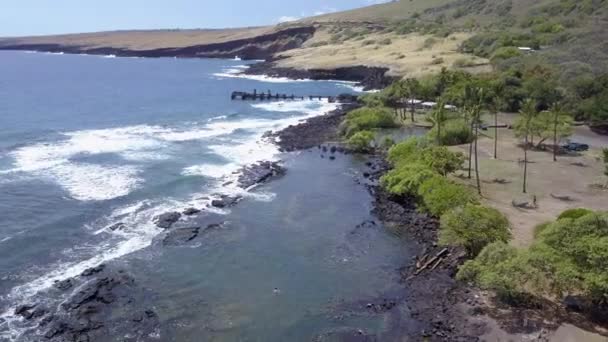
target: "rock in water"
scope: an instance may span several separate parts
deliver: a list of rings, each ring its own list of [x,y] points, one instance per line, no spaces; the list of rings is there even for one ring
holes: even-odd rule
[[[183,211],[183,214],[187,216],[191,216],[197,214],[201,212],[201,210],[194,208],[188,208]]]
[[[242,197],[240,196],[235,196],[221,195],[220,199],[216,199],[211,202],[211,206],[218,208],[223,208],[231,206],[237,203]]]
[[[170,231],[167,235],[163,240],[163,245],[168,246],[177,246],[182,245],[194,239],[198,236],[201,227],[192,227],[190,228],[181,228]]]
[[[165,229],[169,229],[172,225],[180,219],[181,215],[180,213],[176,212],[169,212],[158,216],[154,218],[154,221],[157,227]]]
[[[286,172],[286,169],[277,162],[264,161],[259,163],[248,166],[241,169],[241,174],[238,180],[239,186],[246,189],[254,185],[262,183],[267,181],[271,179],[271,178],[283,176]]]
[[[105,269],[105,265],[103,264],[101,264],[101,265],[84,270],[81,274],[82,277],[88,277],[97,274],[101,272]]]

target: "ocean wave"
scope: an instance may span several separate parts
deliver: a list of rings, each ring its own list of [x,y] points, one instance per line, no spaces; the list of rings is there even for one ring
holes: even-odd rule
[[[78,131],[65,133],[66,140],[21,147],[12,153],[16,161],[16,166],[28,171],[54,175],[58,183],[62,184],[74,197],[82,200],[108,198],[125,194],[139,185],[138,170],[135,166],[110,167],[69,161],[76,154],[115,153],[157,151],[167,142],[206,137],[206,131],[221,134],[238,130],[248,132],[222,144],[212,144],[207,148],[226,160],[226,164],[200,164],[185,168],[182,174],[208,177],[215,180],[204,192],[192,194],[189,198],[182,200],[144,200],[118,207],[105,217],[87,225],[87,229],[101,241],[72,248],[63,252],[65,259],[48,267],[50,271],[12,289],[5,299],[14,304],[40,301],[55,282],[78,276],[85,270],[149,247],[162,231],[153,224],[153,217],[171,211],[181,211],[189,207],[206,207],[208,211],[224,215],[228,210],[210,207],[209,203],[216,194],[236,195],[260,201],[273,201],[275,194],[262,191],[253,192],[239,187],[236,181],[239,175],[237,171],[244,166],[264,160],[278,160],[280,152],[275,144],[263,138],[263,133],[270,129],[281,129],[309,117],[322,114],[338,106],[324,101],[308,101],[255,104],[255,108],[278,112],[299,112],[299,115],[290,115],[277,120],[261,119],[229,120],[225,118],[208,122],[191,130],[184,130],[155,126],[134,126],[111,129]],[[19,336],[22,320],[14,315],[14,307],[9,307],[4,313],[0,313],[1,330],[9,331],[9,338]],[[125,228],[112,231],[109,227],[121,222]]]

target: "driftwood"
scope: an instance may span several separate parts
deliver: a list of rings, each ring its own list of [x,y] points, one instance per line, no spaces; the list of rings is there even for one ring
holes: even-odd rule
[[[558,200],[562,201],[571,202],[576,201],[576,200],[568,195],[556,195],[552,193],[551,192],[551,197]]]
[[[425,263],[422,267],[418,268],[414,275],[415,276],[419,274],[423,271],[431,266],[433,266],[431,270],[436,268],[446,255],[450,253],[448,248],[445,248],[438,253],[432,258]]]

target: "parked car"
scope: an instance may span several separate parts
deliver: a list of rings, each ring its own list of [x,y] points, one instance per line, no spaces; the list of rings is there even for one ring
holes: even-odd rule
[[[569,143],[562,145],[561,148],[567,151],[580,152],[588,151],[590,147],[589,146],[588,144],[579,143],[573,142],[569,142]]]

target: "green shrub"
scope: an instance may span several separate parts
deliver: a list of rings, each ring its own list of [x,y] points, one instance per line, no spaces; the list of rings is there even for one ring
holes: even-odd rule
[[[456,245],[463,246],[467,251],[470,256],[477,256],[485,246],[496,241],[507,242],[512,239],[508,219],[501,213],[495,209],[473,204],[466,204],[465,206],[456,208],[449,211],[441,217],[441,227],[439,239],[440,243],[446,245]]]
[[[389,151],[388,156],[388,160],[392,165],[397,167],[408,163],[413,162],[417,159],[417,154],[420,149],[426,147],[424,141],[416,137],[411,137],[406,140],[392,147]]]
[[[499,241],[490,244],[484,248],[474,260],[467,261],[459,270],[457,274],[457,279],[463,281],[476,283],[480,288],[496,291],[500,298],[510,300],[520,297],[524,291],[524,286],[530,282],[535,283],[539,281],[538,276],[530,266],[525,252],[518,250],[514,247],[510,246],[503,242]]]
[[[569,209],[563,212],[559,215],[558,220],[565,219],[577,219],[589,214],[593,213],[594,212],[590,210],[585,208],[578,208],[574,209]]]
[[[492,63],[495,63],[499,61],[522,56],[522,52],[516,47],[512,47],[508,46],[509,47],[502,47],[497,49],[494,53],[491,58]]]
[[[364,130],[369,130],[379,128],[392,128],[397,127],[392,111],[390,109],[382,107],[365,107],[354,110],[348,113],[345,120],[341,126],[341,131],[344,136],[349,137],[358,132]]]
[[[534,229],[534,237],[537,238],[538,238],[543,231],[551,224],[554,223],[550,221],[548,222],[542,223],[535,226]]]
[[[461,68],[472,67],[478,65],[473,60],[466,58],[458,58],[452,63],[453,67]]]
[[[348,140],[347,144],[353,151],[362,153],[369,152],[371,148],[371,143],[374,139],[375,136],[373,132],[367,131],[360,131],[351,136]]]
[[[504,293],[519,293],[526,292],[542,296],[548,295],[560,298],[568,294],[582,294],[595,303],[605,302],[608,298],[608,236],[608,212],[593,212],[577,218],[561,219],[546,225],[538,231],[537,239],[528,250],[518,250],[499,243],[488,245],[475,260],[467,262],[459,272],[459,279],[473,281],[484,288],[494,290]]]
[[[431,146],[424,149],[418,153],[419,160],[425,165],[441,175],[445,176],[461,168],[464,162],[465,158],[462,153],[449,151],[447,147],[443,146]]]
[[[396,195],[403,195],[407,194],[412,195],[416,195],[421,184],[428,179],[437,175],[436,173],[426,166],[422,164],[414,162],[414,163],[404,165],[390,171],[381,178],[381,185],[390,193]]]
[[[392,147],[389,151],[387,160],[396,168],[413,163],[420,163],[435,172],[444,176],[461,168],[465,158],[462,153],[449,151],[445,146],[438,146],[430,145],[429,140],[421,137],[413,137]]]
[[[391,148],[395,145],[395,141],[393,138],[389,137],[384,137],[381,144],[382,148],[387,149],[387,150]]]
[[[468,203],[473,203],[477,200],[470,190],[462,185],[453,182],[442,176],[437,175],[426,180],[421,184],[418,190],[418,196],[421,198],[425,208],[430,214],[439,217],[450,210]]]
[[[463,120],[459,119],[450,120],[442,125],[440,139],[441,145],[452,146],[457,145],[466,144],[472,141],[474,137],[473,133],[469,125]],[[433,127],[427,134],[427,136],[436,139],[437,133],[437,128]]]

